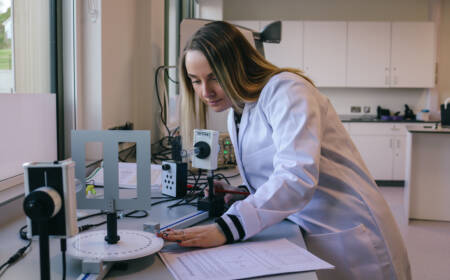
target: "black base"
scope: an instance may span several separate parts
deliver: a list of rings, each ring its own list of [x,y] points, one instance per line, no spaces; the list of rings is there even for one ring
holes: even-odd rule
[[[198,201],[198,205],[197,209],[200,210],[207,211],[209,212],[209,216],[210,218],[217,217],[221,216],[224,212],[225,208],[224,207],[224,202],[223,197],[213,197],[212,201],[211,202],[210,198],[205,198]]]

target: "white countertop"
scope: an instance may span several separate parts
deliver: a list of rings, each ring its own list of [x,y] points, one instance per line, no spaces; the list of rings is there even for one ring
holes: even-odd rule
[[[442,128],[439,124],[438,126],[429,124],[421,126],[419,125],[411,125],[406,126],[408,132],[411,133],[440,133],[438,134],[446,133],[450,133],[450,128]]]

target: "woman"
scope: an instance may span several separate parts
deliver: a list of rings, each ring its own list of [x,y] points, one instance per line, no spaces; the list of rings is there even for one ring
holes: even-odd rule
[[[301,227],[309,251],[334,265],[336,269],[318,271],[319,279],[410,279],[410,269],[406,250],[394,219],[385,201],[328,99],[317,90],[311,81],[296,69],[281,69],[266,61],[248,42],[236,28],[226,22],[213,22],[199,29],[187,44],[180,61],[181,79],[184,85],[183,122],[194,116],[196,105],[194,97],[198,96],[202,102],[199,107],[202,118],[196,122],[204,125],[204,105],[218,112],[231,108],[228,120],[228,128],[235,150],[238,166],[245,185],[251,193],[247,198],[234,203],[224,215],[211,225],[194,227],[183,230],[168,230],[160,235],[166,240],[178,241],[181,246],[210,247],[247,239],[266,228],[287,218]],[[185,131],[190,132],[193,126],[184,125]]]

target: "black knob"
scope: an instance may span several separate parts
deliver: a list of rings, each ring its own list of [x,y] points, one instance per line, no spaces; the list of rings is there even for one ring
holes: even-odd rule
[[[195,143],[194,148],[195,148],[199,151],[196,154],[197,157],[201,159],[205,159],[206,158],[210,155],[211,151],[209,144],[203,141],[198,141],[200,142]]]
[[[162,167],[163,170],[169,170],[170,169],[170,165],[168,164],[163,164]]]
[[[25,199],[23,203],[23,208],[27,216],[31,219],[37,221],[44,221],[50,219],[53,215],[55,208],[55,204],[51,197],[47,193],[40,191],[36,191],[30,193]]]

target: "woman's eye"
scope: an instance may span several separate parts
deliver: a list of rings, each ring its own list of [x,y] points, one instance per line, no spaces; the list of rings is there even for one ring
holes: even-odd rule
[[[200,81],[198,80],[192,80],[192,82],[191,80],[192,84],[200,84]]]

